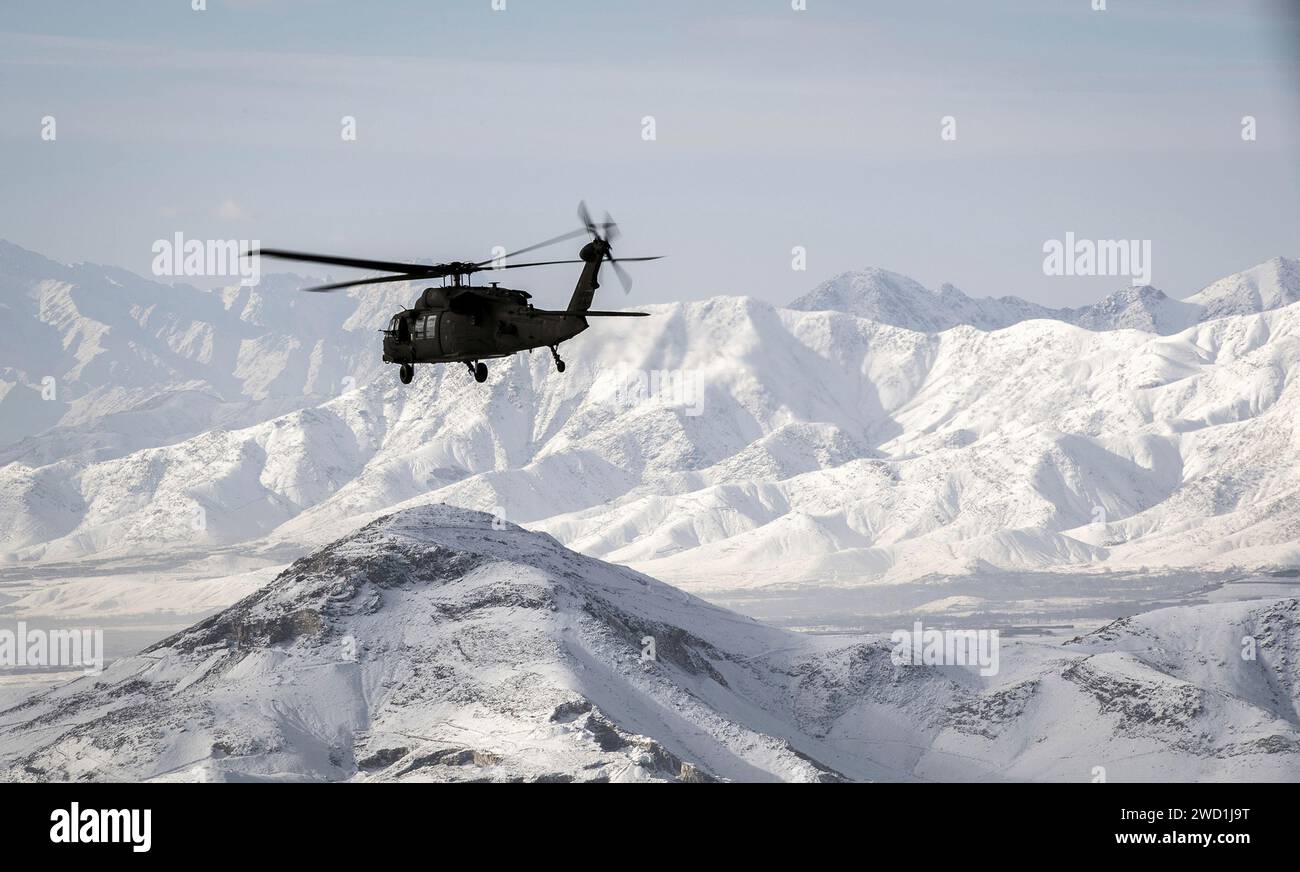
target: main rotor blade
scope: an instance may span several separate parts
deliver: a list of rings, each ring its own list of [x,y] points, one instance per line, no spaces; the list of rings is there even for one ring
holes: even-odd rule
[[[541,262],[534,262],[514,264],[506,264],[498,269],[509,269],[540,266],[545,265],[581,263],[585,263],[580,259],[572,259],[568,260],[560,260]]]
[[[439,265],[434,265],[381,261],[297,252],[278,249],[261,249],[248,252],[245,255],[258,255],[281,259],[373,270],[387,272],[396,272],[406,274],[437,274]]]
[[[514,264],[506,264],[498,269],[509,269],[547,265],[579,263],[585,263],[585,261],[578,259],[570,259],[541,262],[534,262]],[[663,256],[654,256],[650,257],[618,258],[611,258],[607,257],[606,260],[615,264],[622,262],[641,261],[660,259]],[[616,271],[621,268],[615,266]]]
[[[587,231],[583,228],[568,232],[547,240],[503,255],[499,258],[493,258],[477,263],[476,266],[484,267],[499,260],[503,260],[578,237],[585,235]]]
[[[369,284],[400,282],[424,279],[428,280],[429,276],[418,274],[401,274],[401,275],[377,277],[363,279],[317,286],[301,289],[306,292],[328,292],[351,287]]]

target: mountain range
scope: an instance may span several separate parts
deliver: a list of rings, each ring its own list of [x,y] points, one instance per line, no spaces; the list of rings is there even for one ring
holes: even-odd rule
[[[1097,331],[1131,329],[1168,336],[1210,319],[1273,310],[1300,301],[1300,261],[1279,257],[1220,280],[1183,300],[1175,300],[1150,284],[1121,289],[1097,303],[1079,308],[1050,308],[1015,297],[972,299],[951,284],[943,284],[938,291],[930,291],[906,276],[876,268],[844,273],[824,282],[790,304],[790,308],[805,311],[840,311],[877,322],[920,332],[937,332],[963,325],[994,331],[1031,319],[1052,319]]]
[[[0,561],[19,567],[136,557],[237,552],[283,563],[398,508],[439,501],[493,512],[579,550],[700,592],[807,585],[855,586],[996,572],[1207,571],[1293,566],[1300,561],[1296,363],[1300,355],[1300,269],[1278,257],[1176,302],[1151,288],[1126,289],[1091,308],[1050,311],[1013,298],[974,301],[949,286],[933,293],[901,276],[874,270],[833,279],[785,309],[740,296],[649,306],[654,316],[632,324],[603,323],[565,346],[569,370],[556,374],[546,354],[496,362],[485,386],[457,367],[426,367],[407,388],[379,364],[376,328],[415,294],[406,286],[321,297],[294,294],[295,276],[265,276],[260,286],[211,291],[158,284],[112,268],[61,265],[7,243],[0,246],[0,298],[13,339],[0,354],[0,406],[10,443],[0,450]],[[28,601],[49,604],[63,594],[50,589]],[[58,396],[41,397],[48,377]]]

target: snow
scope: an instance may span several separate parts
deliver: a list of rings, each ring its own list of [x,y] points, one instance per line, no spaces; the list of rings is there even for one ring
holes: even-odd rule
[[[22,385],[38,383],[42,367],[60,378],[62,401],[43,403],[21,385],[4,395],[64,409],[59,425],[0,451],[0,561],[12,567],[76,565],[154,555],[160,560],[221,549],[262,565],[279,565],[396,508],[441,501],[487,511],[554,535],[568,546],[709,594],[778,585],[865,586],[980,572],[1229,572],[1294,565],[1300,558],[1300,518],[1296,506],[1298,309],[1294,262],[1279,258],[1217,283],[1191,299],[1235,311],[1162,336],[1162,316],[1136,320],[1150,329],[1101,329],[1134,313],[1082,328],[1058,319],[975,315],[955,288],[932,294],[904,277],[875,270],[810,295],[853,312],[902,296],[924,331],[840,312],[781,309],[736,296],[650,307],[655,317],[589,330],[566,347],[569,371],[557,375],[544,354],[499,361],[482,387],[454,367],[424,367],[408,388],[378,366],[374,329],[411,289],[319,297],[293,294],[294,277],[266,276],[263,287],[209,292],[164,287],[106,267],[64,267],[7,244],[0,248],[0,279],[27,346],[5,352]],[[700,415],[681,395],[620,402],[619,379],[654,370],[698,375]],[[1097,311],[1169,301],[1151,288],[1124,289]],[[1030,311],[1004,298],[996,311]]]
[[[563,376],[543,353],[494,362],[485,386],[455,367],[422,367],[407,388],[378,363],[376,328],[415,293],[405,286],[323,297],[295,294],[292,275],[216,292],[160,285],[105,266],[61,265],[0,242],[0,304],[14,329],[0,359],[0,608],[14,620],[103,626],[111,665],[102,676],[14,673],[1,683],[0,767],[3,779],[306,780],[1090,780],[1099,765],[1111,780],[1296,780],[1299,737],[1295,584],[1268,572],[1300,564],[1297,263],[1278,257],[1177,302],[1154,288],[1126,288],[1090,308],[1050,311],[1011,297],[985,302],[879,270],[839,277],[787,309],[736,296],[649,307],[651,319],[610,319],[566,345]],[[890,664],[888,632],[919,617],[947,626],[1004,629],[1000,674]],[[625,380],[663,371],[689,375],[701,393],[626,400]],[[659,658],[642,662],[643,636],[655,636]],[[1257,640],[1258,657],[1242,658],[1244,638]]]
[[[948,283],[933,292],[903,275],[876,268],[843,273],[826,281],[791,303],[790,308],[807,311],[832,310],[920,332],[940,332],[963,324],[983,330],[997,330],[1031,319],[1053,319],[1098,331],[1134,329],[1165,335],[1177,333],[1199,322],[1227,316],[1273,310],[1300,301],[1300,261],[1277,256],[1271,260],[1217,281],[1184,300],[1175,300],[1150,285],[1122,288],[1095,304],[1077,308],[1052,309],[1013,296],[973,299]]]
[[[893,666],[886,638],[871,636],[816,636],[779,630],[707,603],[638,573],[573,553],[552,539],[478,513],[436,504],[389,515],[291,565],[273,582],[225,610],[92,677],[82,677],[0,713],[0,777],[11,780],[632,781],[744,780],[757,781],[1020,779],[1085,781],[1104,765],[1108,780],[1294,780],[1300,776],[1300,599],[1286,598],[1170,608],[1115,622],[1065,644],[1004,643],[999,674],[982,678],[977,668]],[[1241,635],[1260,639],[1256,659],[1239,658]],[[643,657],[646,636],[657,642],[653,660]]]

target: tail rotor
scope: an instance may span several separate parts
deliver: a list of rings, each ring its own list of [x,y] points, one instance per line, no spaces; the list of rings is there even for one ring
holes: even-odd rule
[[[653,257],[615,259],[612,254],[612,243],[621,236],[618,226],[609,213],[605,212],[603,221],[598,223],[593,221],[584,201],[580,201],[578,208],[578,217],[592,238],[592,245],[611,266],[626,294],[630,292],[633,283],[631,277],[621,263],[625,261],[641,261],[657,259]]]

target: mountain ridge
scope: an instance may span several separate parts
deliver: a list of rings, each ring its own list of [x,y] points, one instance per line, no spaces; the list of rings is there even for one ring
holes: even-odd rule
[[[405,292],[339,300],[314,337],[268,354],[265,332],[187,343],[194,325],[173,315],[160,335],[186,360],[226,356],[232,395],[228,400],[202,378],[99,418],[90,414],[0,452],[0,561],[14,566],[218,548],[253,553],[302,553],[394,507],[439,500],[485,510],[553,534],[570,546],[700,590],[796,584],[865,584],[960,576],[979,571],[1229,570],[1237,563],[1266,570],[1300,563],[1295,468],[1300,309],[1293,306],[1206,320],[1169,337],[1132,330],[1093,331],[1052,319],[1031,319],[992,332],[965,325],[924,333],[836,312],[783,309],[740,296],[649,306],[656,316],[636,326],[612,324],[574,339],[567,373],[556,374],[545,355],[521,355],[494,365],[488,385],[477,386],[456,368],[424,367],[406,389],[377,364],[373,322]],[[239,289],[201,295],[221,318],[301,330],[296,299]],[[1210,297],[1273,300],[1266,273],[1217,283]],[[354,389],[311,393],[330,370],[341,380],[356,361]],[[628,391],[659,372],[691,390]],[[300,358],[308,347],[345,349],[317,366]],[[115,309],[85,292],[70,301],[104,313]],[[26,284],[47,301],[67,300],[67,290]],[[1161,299],[1136,288],[1132,300]]]
[[[1183,300],[1175,300],[1151,285],[1125,287],[1092,304],[1076,308],[1051,308],[1013,296],[972,298],[947,282],[934,292],[903,275],[878,268],[844,272],[827,280],[790,303],[789,308],[805,311],[834,310],[921,332],[940,332],[963,324],[985,330],[1002,329],[1032,318],[1059,320],[1092,330],[1136,329],[1168,336],[1204,321],[1231,315],[1255,313],[1280,308],[1300,300],[1300,261],[1279,256],[1219,280]]]

